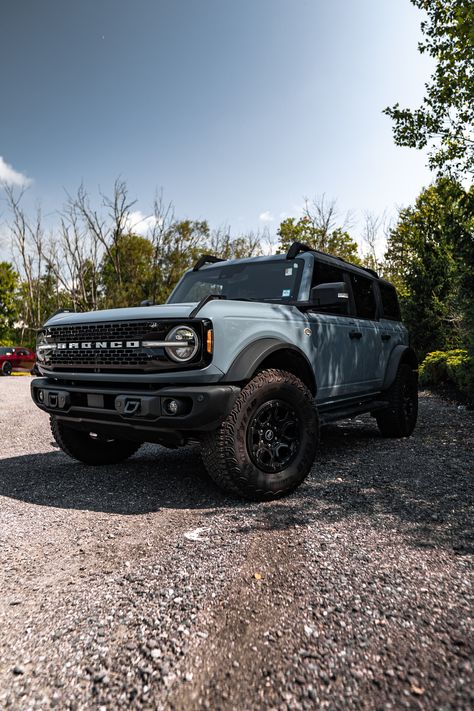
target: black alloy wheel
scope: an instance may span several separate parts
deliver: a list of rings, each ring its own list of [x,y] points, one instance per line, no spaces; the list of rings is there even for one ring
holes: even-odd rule
[[[279,472],[285,469],[296,457],[300,444],[302,423],[295,411],[288,403],[277,399],[265,402],[261,405],[249,423],[247,435],[247,446],[250,458],[255,465],[264,472]]]

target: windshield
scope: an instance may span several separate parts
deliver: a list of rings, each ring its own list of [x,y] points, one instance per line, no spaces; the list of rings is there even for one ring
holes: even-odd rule
[[[249,262],[205,269],[194,272],[188,272],[183,278],[167,303],[176,303],[197,302],[209,294],[225,297],[229,299],[243,299],[261,301],[287,302],[297,299],[304,263],[301,259],[291,261],[283,260]]]
[[[13,349],[6,347],[0,347],[0,355],[12,355],[14,351],[13,350]]]

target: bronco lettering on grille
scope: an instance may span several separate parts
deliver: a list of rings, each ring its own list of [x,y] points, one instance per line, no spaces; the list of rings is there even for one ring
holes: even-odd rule
[[[59,350],[78,350],[109,349],[132,348],[140,348],[140,341],[134,340],[132,341],[114,341],[80,342],[58,343],[56,347]]]

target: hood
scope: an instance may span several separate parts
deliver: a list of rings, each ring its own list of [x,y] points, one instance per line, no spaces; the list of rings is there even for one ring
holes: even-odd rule
[[[78,313],[67,312],[58,314],[50,318],[44,325],[48,326],[116,321],[123,321],[157,319],[188,319],[190,314],[196,306],[197,302],[192,303],[168,304],[141,307],[121,308]],[[271,319],[287,319],[295,316],[302,318],[297,309],[293,306],[282,304],[233,300],[211,300],[202,307],[195,318],[255,318],[264,320]]]
[[[180,318],[186,319],[196,305],[196,303],[189,303],[185,304],[169,304],[157,305],[142,307],[119,308],[95,311],[77,313],[73,312],[65,312],[53,316],[45,322],[45,326],[61,325],[85,323],[93,323],[113,321],[124,321],[149,319]]]

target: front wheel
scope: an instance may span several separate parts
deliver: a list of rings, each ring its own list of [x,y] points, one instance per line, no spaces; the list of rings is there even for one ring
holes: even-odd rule
[[[10,376],[12,372],[12,365],[9,361],[5,361],[2,366],[1,372],[3,376]]]
[[[406,437],[411,435],[417,422],[418,404],[418,381],[416,371],[407,364],[400,364],[394,382],[386,392],[385,396],[389,403],[387,408],[378,412],[376,418],[379,429],[382,435],[386,437]]]
[[[60,448],[71,457],[87,464],[96,465],[116,464],[132,456],[140,447],[141,443],[123,439],[109,438],[103,437],[93,432],[78,430],[69,426],[63,421],[51,416],[50,422],[53,436]]]
[[[243,388],[230,413],[215,432],[210,433],[203,442],[203,460],[210,476],[220,487],[232,494],[252,500],[268,500],[280,497],[292,491],[305,479],[313,463],[318,442],[318,420],[311,393],[297,377],[285,371],[272,369],[260,372]]]

